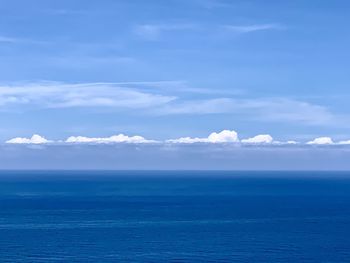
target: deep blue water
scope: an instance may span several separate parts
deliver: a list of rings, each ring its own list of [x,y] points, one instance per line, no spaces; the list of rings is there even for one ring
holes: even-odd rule
[[[7,262],[279,262],[350,262],[350,173],[324,172],[150,172],[33,172],[4,172],[0,173],[0,262]]]

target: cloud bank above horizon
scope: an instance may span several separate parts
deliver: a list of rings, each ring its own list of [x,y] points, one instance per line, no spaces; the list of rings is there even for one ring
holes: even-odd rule
[[[120,134],[104,137],[71,136],[64,140],[51,140],[37,134],[32,135],[30,138],[22,137],[15,137],[4,142],[7,144],[116,144],[120,143],[135,144],[150,144],[154,143],[159,144],[225,144],[248,145],[311,145],[350,145],[350,140],[336,142],[335,143],[331,137],[317,137],[312,140],[301,143],[293,140],[289,140],[284,142],[275,140],[270,134],[262,134],[240,140],[236,131],[232,130],[223,130],[220,132],[213,132],[206,137],[182,137],[175,139],[162,140],[146,139],[145,137],[138,135],[129,136],[124,134]]]

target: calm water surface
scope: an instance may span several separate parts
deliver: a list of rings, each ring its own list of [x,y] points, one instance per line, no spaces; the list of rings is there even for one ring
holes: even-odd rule
[[[275,262],[350,262],[350,173],[314,172],[157,172],[48,172],[42,171],[12,172],[1,171],[0,176],[0,262]]]

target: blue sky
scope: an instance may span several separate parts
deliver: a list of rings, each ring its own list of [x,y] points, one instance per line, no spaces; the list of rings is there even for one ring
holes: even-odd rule
[[[0,142],[15,137],[30,137],[34,134],[39,134],[53,140],[64,140],[70,136],[105,137],[121,133],[131,136],[137,135],[154,140],[164,140],[185,137],[207,137],[210,133],[226,129],[237,131],[240,138],[248,138],[260,134],[269,134],[279,141],[293,140],[306,142],[318,137],[328,136],[336,140],[350,140],[350,115],[348,86],[350,82],[349,68],[350,22],[348,1],[293,1],[157,0],[140,1],[102,0],[97,1],[67,0],[56,1],[36,0],[30,1],[0,0]]]

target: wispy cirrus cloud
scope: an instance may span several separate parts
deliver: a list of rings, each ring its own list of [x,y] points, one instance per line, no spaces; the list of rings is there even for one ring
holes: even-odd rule
[[[185,24],[180,24],[176,23],[170,24],[165,23],[163,24],[142,24],[134,26],[133,31],[136,35],[146,40],[156,41],[161,39],[162,34],[169,32],[180,32],[192,30],[191,31],[197,30],[195,31],[201,32],[205,31],[211,35],[215,35],[216,32],[222,32],[223,29],[226,33],[237,34],[243,34],[256,32],[261,31],[284,30],[286,27],[279,24],[272,23],[270,24],[261,24],[235,25],[222,25],[218,24],[210,25],[199,24],[201,23],[193,24],[189,23]]]
[[[144,24],[136,25],[133,29],[134,33],[140,37],[145,39],[148,40],[158,40],[162,33],[166,32],[179,31],[188,30],[192,30],[198,28],[198,26],[193,24],[177,24],[173,23],[175,24]]]
[[[260,31],[277,30],[281,30],[286,28],[278,24],[252,24],[250,25],[227,25],[223,26],[223,28],[230,32],[235,33],[250,33]]]
[[[165,114],[188,113],[192,101],[183,103],[183,95],[188,94],[192,94],[209,96],[216,95],[235,95],[241,92],[238,90],[225,90],[216,92],[210,89],[189,87],[185,81],[145,81],[111,82],[79,83],[69,83],[46,81],[33,83],[24,83],[0,84],[0,107],[14,107],[23,105],[34,106],[42,108],[59,108],[82,107],[118,107],[127,109],[156,108],[163,110]],[[212,113],[217,103],[216,100],[212,100],[203,101],[205,105],[198,104],[202,109],[202,113]],[[169,103],[172,101],[176,101],[175,105]],[[224,101],[227,99],[216,99],[219,101]],[[200,113],[198,108],[194,113]],[[157,114],[158,110],[152,111]],[[158,108],[162,105],[165,108]],[[209,105],[213,104],[212,109]]]
[[[1,43],[6,44],[47,44],[50,42],[38,40],[34,39],[30,39],[18,37],[12,37],[0,35],[0,45]]]
[[[144,115],[155,116],[190,115],[227,114],[246,120],[254,121],[294,123],[306,125],[344,125],[344,117],[333,114],[328,107],[297,99],[276,97],[271,98],[261,97],[251,97],[247,94],[236,95],[235,93],[225,92],[210,93],[205,89],[192,89],[180,81],[156,81],[151,82],[89,83],[74,83],[46,82],[0,85],[0,110],[19,109],[24,112],[27,108],[36,108],[40,109],[51,108],[74,108],[81,107],[118,109],[123,110],[126,115],[130,111]]]
[[[317,125],[328,124],[335,120],[335,116],[330,111],[327,107],[309,103],[309,102],[286,98],[236,98],[224,97],[222,98],[218,98],[199,100],[192,100],[174,101],[164,105],[159,109],[155,109],[157,114],[163,115],[188,114],[192,115],[199,114],[230,114],[239,115],[247,119],[256,120],[284,122],[291,122]]]
[[[5,107],[11,107],[27,105],[42,108],[59,108],[82,107],[111,107],[131,109],[139,109],[153,107],[165,104],[175,99],[175,97],[147,92],[125,87],[112,83],[93,83],[71,84],[55,82],[43,82],[39,83],[35,83],[11,85],[0,85],[0,106]]]

